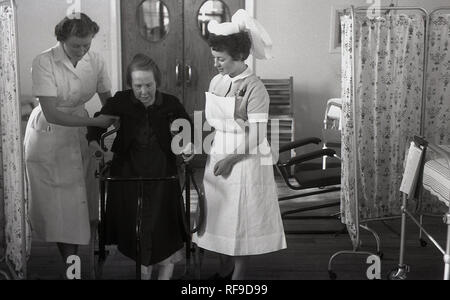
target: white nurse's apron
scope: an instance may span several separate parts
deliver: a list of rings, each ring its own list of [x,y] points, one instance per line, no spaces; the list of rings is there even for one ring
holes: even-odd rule
[[[214,175],[214,167],[216,163],[230,154],[241,144],[245,142],[245,130],[234,120],[235,106],[235,97],[219,97],[211,93],[206,93],[206,105],[205,109],[207,122],[215,129],[215,137],[206,166],[204,175],[205,205],[205,225],[193,237],[193,242],[202,248],[219,253],[232,256],[254,255],[272,252],[286,248],[286,244],[277,195],[277,188],[274,181],[273,164],[263,164],[261,155],[249,155],[243,160],[235,164],[230,175],[226,177]]]
[[[50,242],[56,242],[81,245],[90,243],[90,220],[98,219],[98,188],[95,176],[95,165],[85,137],[87,128],[59,126],[47,123],[40,106],[33,110],[27,126],[26,134],[24,139],[28,181],[30,189],[30,215],[34,239]],[[86,117],[89,115],[83,106],[57,109],[69,114]]]

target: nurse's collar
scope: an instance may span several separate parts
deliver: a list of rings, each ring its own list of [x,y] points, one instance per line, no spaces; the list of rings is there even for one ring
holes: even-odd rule
[[[248,77],[253,74],[253,72],[249,66],[247,66],[246,70],[245,70],[240,74],[234,77],[230,77],[229,75],[225,75],[225,77],[228,77],[230,81],[234,83],[235,82],[238,80],[244,79]]]

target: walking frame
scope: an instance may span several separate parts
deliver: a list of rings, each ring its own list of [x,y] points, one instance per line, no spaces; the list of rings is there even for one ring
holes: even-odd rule
[[[106,226],[105,222],[106,214],[106,204],[107,184],[114,182],[136,182],[138,189],[137,207],[136,230],[136,263],[135,272],[137,281],[141,279],[141,259],[142,213],[144,197],[144,184],[150,182],[179,181],[179,176],[173,176],[153,178],[141,177],[110,177],[108,173],[110,166],[110,162],[105,162],[103,153],[98,151],[95,155],[99,162],[99,167],[96,176],[99,180],[100,190],[100,220],[98,228],[98,237],[99,249],[94,253],[99,256],[97,261],[94,265],[96,279],[101,279],[103,272],[103,268],[108,252],[106,249]],[[203,220],[203,196],[199,189],[194,177],[193,171],[189,163],[184,162],[185,172],[185,180],[184,187],[186,194],[186,199],[184,204],[185,212],[183,220],[187,238],[186,243],[186,268],[184,277],[190,276],[190,263],[191,253],[193,250],[191,238],[191,234],[195,233],[202,226]],[[190,197],[191,181],[199,197],[198,209],[197,210],[199,218],[196,222],[197,226],[191,230],[190,203]],[[105,146],[105,139],[110,136],[116,133],[119,129],[115,129],[105,133],[101,136],[100,145],[105,152],[109,150]]]

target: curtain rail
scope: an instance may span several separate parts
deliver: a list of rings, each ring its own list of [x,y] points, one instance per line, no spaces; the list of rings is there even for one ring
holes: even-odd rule
[[[444,7],[439,7],[435,9],[432,11],[431,12],[429,15],[431,16],[437,12],[443,10],[449,10],[450,12],[450,6],[442,6]]]
[[[381,6],[379,7],[373,7],[375,8],[369,7],[357,7],[353,8],[353,12],[356,13],[361,13],[371,11],[385,11],[383,10],[389,11],[393,10],[397,11],[414,10],[420,11],[426,16],[430,15],[426,9],[421,7],[416,7],[412,6],[408,7],[408,6],[386,7]],[[350,15],[351,9],[346,9],[343,11],[349,13]],[[448,8],[446,7],[442,7],[446,9]],[[443,8],[439,8],[436,10],[438,10]]]
[[[428,15],[428,11],[424,8],[420,7],[408,6],[388,6],[390,7],[383,6],[385,7],[382,6],[378,7],[356,7],[355,10],[357,12],[371,11],[376,10],[374,11],[393,10],[397,11],[404,10],[418,10],[422,11],[425,15]]]

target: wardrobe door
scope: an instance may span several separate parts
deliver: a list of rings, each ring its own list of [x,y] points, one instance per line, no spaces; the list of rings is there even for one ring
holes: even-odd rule
[[[122,67],[123,79],[123,86],[127,88],[126,79],[126,71],[128,66],[135,54],[140,53],[146,54],[154,60],[160,68],[162,75],[161,85],[160,90],[174,95],[178,97],[182,100],[183,90],[183,31],[182,14],[183,0],[127,0],[121,2]]]
[[[185,90],[184,105],[189,114],[196,110],[200,111],[204,110],[205,104],[205,93],[208,89],[210,80],[217,74],[217,69],[215,68],[210,49],[207,42],[207,24],[211,19],[215,19],[220,23],[230,21],[233,14],[239,9],[245,7],[245,0],[187,0],[184,5],[185,45]]]

